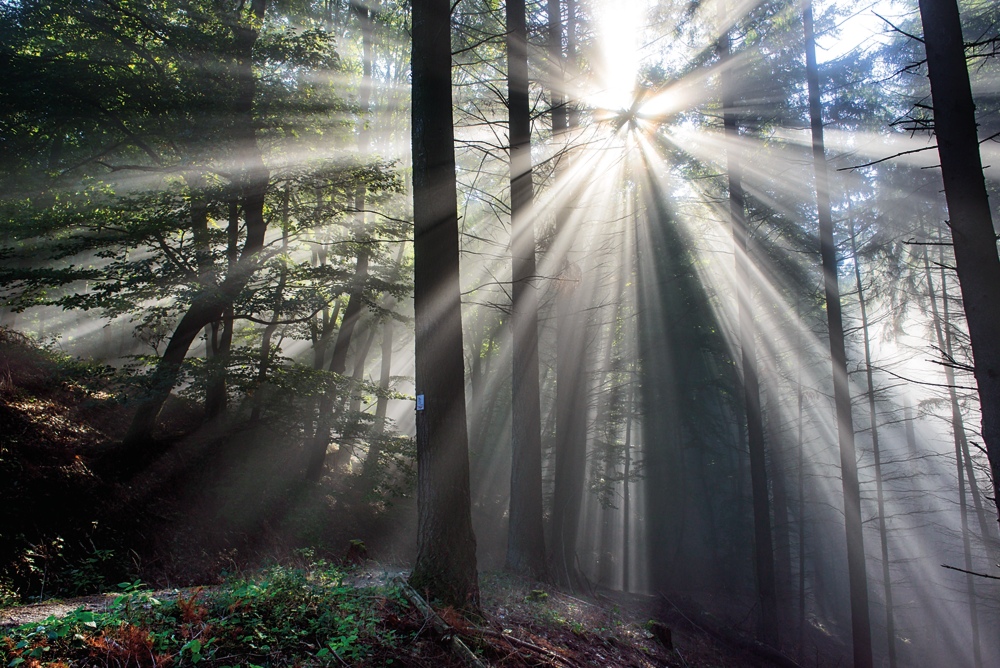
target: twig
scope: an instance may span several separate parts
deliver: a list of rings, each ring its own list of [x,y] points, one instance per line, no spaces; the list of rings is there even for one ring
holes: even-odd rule
[[[982,573],[967,570],[944,564],[941,564],[941,567],[948,569],[975,576],[989,579],[1000,580],[1000,577]]]
[[[849,171],[871,166],[894,159],[901,156],[936,149],[938,148],[936,144],[932,146],[909,150],[900,152],[893,155],[863,164],[840,168],[836,171]]]

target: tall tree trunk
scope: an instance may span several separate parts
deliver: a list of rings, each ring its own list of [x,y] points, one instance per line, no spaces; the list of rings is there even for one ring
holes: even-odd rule
[[[926,252],[924,258],[924,265],[935,333],[939,349],[947,358],[944,365],[946,382],[948,388],[952,417],[953,438],[955,447],[959,500],[959,506],[965,571],[971,571],[973,567],[971,559],[971,546],[969,534],[967,501],[965,487],[965,473],[963,467],[963,451],[962,444],[966,438],[963,418],[956,391],[954,371],[949,362],[951,358],[950,335],[945,333],[950,324],[948,321],[947,298],[943,298],[943,317],[938,308],[929,261]],[[966,582],[975,668],[980,668],[982,664],[980,635],[977,600],[973,575],[966,573]],[[942,293],[945,294],[944,271],[942,266]]]
[[[920,0],[919,4],[924,31],[924,40],[934,113],[934,120],[957,271],[969,333],[982,415],[982,433],[991,468],[995,502],[1000,509],[1000,309],[1000,261],[980,156],[974,105],[968,72],[957,0]]]
[[[825,155],[818,69],[816,57],[811,0],[806,1],[803,13],[807,67],[807,76],[822,264],[823,269],[831,355],[844,503],[854,668],[872,668],[873,662],[861,505],[854,434],[838,278],[838,263],[834,239],[829,180]]]
[[[927,52],[927,68],[934,108],[934,132],[937,136],[941,170],[955,256],[955,264],[969,331],[976,381],[983,418],[982,431],[993,479],[993,499],[1000,510],[1000,309],[1000,260],[997,256],[997,236],[993,226],[976,129],[976,118],[957,0],[920,0],[920,15],[924,28],[924,46]]]
[[[895,635],[895,625],[890,564],[889,559],[881,458],[875,394],[873,377],[867,308],[858,252],[854,221],[849,219],[850,239],[861,319],[865,361],[865,371],[875,474],[878,522],[880,541],[884,597],[885,603],[887,645],[889,668],[896,668],[897,662]]]
[[[550,563],[552,572],[557,581],[572,588],[581,588],[583,581],[577,565],[576,550],[586,470],[586,389],[584,320],[581,316],[577,302],[581,273],[579,266],[565,256],[557,284],[556,301],[556,433],[554,486],[551,519]],[[550,58],[562,65],[562,21],[552,22],[561,16],[558,11],[549,15]],[[553,133],[564,136],[574,121],[564,101],[552,110]],[[574,58],[576,46],[576,2],[567,2],[567,30],[569,57]],[[566,234],[569,212],[564,209],[557,212],[556,235]],[[559,79],[552,88],[561,91],[565,83]],[[553,92],[553,98],[558,99],[562,94]]]
[[[805,502],[804,415],[804,395],[802,381],[802,351],[801,328],[797,328],[797,371],[796,394],[797,414],[796,437],[797,465],[797,511],[798,547],[797,553],[798,561],[798,584],[797,591],[798,597],[797,634],[797,658],[800,665],[804,664],[806,619],[805,570],[806,555],[805,550]],[[796,320],[801,320],[797,303]]]
[[[159,412],[176,382],[184,359],[194,340],[206,325],[220,318],[233,303],[260,265],[258,256],[263,247],[267,224],[263,212],[270,174],[264,163],[257,139],[253,110],[256,87],[252,56],[266,8],[266,0],[252,0],[249,9],[250,17],[238,17],[233,26],[235,38],[237,86],[232,115],[236,118],[234,137],[240,161],[237,184],[245,220],[246,234],[239,260],[218,288],[199,293],[177,325],[163,354],[152,374],[149,392],[140,402],[123,444],[129,450],[148,448]]]
[[[547,575],[544,541],[541,460],[541,429],[538,348],[538,300],[536,282],[535,239],[532,205],[533,195],[531,156],[527,37],[525,0],[508,0],[506,4],[509,116],[511,205],[512,305],[510,322],[512,337],[512,460],[510,485],[508,541],[506,555],[506,568],[518,574],[545,579]]]
[[[623,486],[623,497],[622,520],[623,524],[622,537],[622,588],[627,594],[630,590],[631,570],[631,496],[630,492],[632,457],[632,439],[634,407],[634,383],[630,382],[628,393],[624,449]]]
[[[736,284],[743,393],[748,440],[754,525],[754,560],[758,600],[761,607],[758,635],[764,643],[775,647],[779,645],[777,602],[767,469],[757,361],[748,251],[749,232],[745,212],[745,195],[743,190],[739,132],[735,110],[734,82],[730,63],[730,37],[727,31],[719,39],[717,46],[721,64],[722,101],[725,131],[730,214],[736,269]],[[718,10],[724,17],[724,10],[721,2]]]
[[[412,5],[412,133],[414,208],[415,381],[418,405],[416,418],[418,474],[418,552],[410,580],[411,586],[450,606],[478,609],[479,597],[474,534],[472,530],[461,311],[459,240],[452,109],[450,0],[423,0]]]

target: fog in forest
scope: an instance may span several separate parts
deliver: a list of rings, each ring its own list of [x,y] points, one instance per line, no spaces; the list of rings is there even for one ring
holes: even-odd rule
[[[473,527],[479,571],[511,568],[511,470],[524,441],[540,446],[541,505],[544,547],[544,577],[572,593],[627,592],[710,613],[806,666],[851,665],[863,609],[875,666],[1000,666],[1000,535],[979,390],[945,194],[918,3],[685,2],[569,0],[528,3],[520,48],[528,63],[522,83],[515,82],[507,2],[461,0],[452,11],[452,87],[464,381]],[[178,503],[190,531],[215,532],[205,552],[241,545],[321,545],[358,537],[384,561],[409,565],[417,551],[417,417],[424,404],[413,356],[421,333],[414,323],[414,180],[411,134],[410,2],[214,2],[2,2],[1,59],[13,73],[0,120],[3,326],[116,377],[123,467],[151,499],[170,487],[182,464],[220,451]],[[959,3],[992,221],[1000,220],[1000,78],[997,5],[975,0]],[[823,283],[824,200],[832,236],[842,334],[831,337],[830,282]],[[527,144],[516,145],[514,93],[526,93]],[[844,342],[846,378],[831,358],[831,340]],[[227,22],[252,6],[261,10],[257,24]],[[36,585],[13,569],[1,573],[26,591]],[[12,564],[24,546],[9,538],[2,554]],[[426,308],[446,309],[443,293]]]

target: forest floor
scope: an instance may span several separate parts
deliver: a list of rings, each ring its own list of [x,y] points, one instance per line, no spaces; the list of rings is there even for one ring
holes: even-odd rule
[[[195,665],[212,666],[404,666],[444,668],[474,665],[453,650],[451,637],[460,638],[483,666],[693,668],[789,665],[790,661],[774,663],[751,648],[727,641],[660,599],[641,595],[601,593],[595,597],[570,595],[555,588],[500,573],[484,574],[481,579],[481,615],[470,619],[450,609],[436,610],[448,628],[436,630],[425,613],[409,603],[400,578],[406,572],[371,562],[345,567],[319,561],[302,568],[275,566],[249,575],[244,574],[212,587],[152,591],[129,585],[124,592],[75,598],[0,610],[0,660],[7,666],[113,665],[142,667]]]

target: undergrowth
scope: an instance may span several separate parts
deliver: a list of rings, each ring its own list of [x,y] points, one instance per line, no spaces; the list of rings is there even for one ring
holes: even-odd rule
[[[324,666],[331,665],[382,666],[394,663],[389,655],[400,640],[398,630],[389,626],[405,609],[406,601],[394,586],[357,588],[345,583],[343,571],[322,561],[304,569],[274,566],[252,577],[235,577],[214,589],[195,589],[159,599],[136,583],[121,583],[123,591],[103,613],[79,609],[66,617],[12,628],[0,642],[0,659],[5,667],[92,665],[145,667],[198,665],[207,667],[242,666]]]

